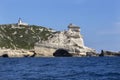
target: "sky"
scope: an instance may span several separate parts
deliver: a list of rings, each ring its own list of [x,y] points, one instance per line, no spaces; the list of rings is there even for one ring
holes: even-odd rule
[[[0,0],[0,24],[6,24],[13,23],[17,23],[18,18],[22,18],[23,22],[25,22],[29,24],[31,24],[43,26],[57,30],[64,31],[62,30],[67,30],[67,28],[68,24],[72,23],[77,25],[80,26],[81,30],[81,34],[82,34],[84,38],[84,42],[86,46],[90,47],[97,50],[99,53],[102,49],[103,50],[120,51],[120,4],[120,0]]]

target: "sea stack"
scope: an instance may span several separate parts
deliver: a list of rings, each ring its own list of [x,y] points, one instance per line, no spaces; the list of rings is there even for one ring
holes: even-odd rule
[[[49,56],[47,57],[52,56],[50,57],[55,56],[59,56],[57,57],[62,56],[64,57],[69,56],[78,56],[76,57],[87,56],[90,52],[90,54],[92,53],[96,53],[94,49],[86,47],[84,44],[83,36],[81,35],[80,31],[80,27],[72,24],[69,24],[68,26],[68,30],[66,31],[59,31],[53,32],[53,34],[47,38],[49,39],[44,41],[42,40],[41,40],[35,44],[34,48],[35,50],[35,54],[36,52],[38,56]]]

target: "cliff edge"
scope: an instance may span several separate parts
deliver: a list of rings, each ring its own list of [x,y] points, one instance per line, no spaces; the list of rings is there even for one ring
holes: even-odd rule
[[[68,31],[61,31],[55,32],[47,38],[49,39],[45,41],[40,41],[36,43],[34,47],[35,51],[38,55],[45,56],[58,56],[56,57],[63,56],[88,56],[86,55],[90,53],[94,54],[96,53],[94,49],[86,47],[84,44],[83,37],[80,33],[80,27],[72,24],[68,25]]]

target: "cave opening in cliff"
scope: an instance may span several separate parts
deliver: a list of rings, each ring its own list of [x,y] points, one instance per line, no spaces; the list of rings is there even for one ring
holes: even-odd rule
[[[72,57],[72,56],[67,50],[63,49],[60,49],[56,50],[53,54],[53,56],[58,57]]]

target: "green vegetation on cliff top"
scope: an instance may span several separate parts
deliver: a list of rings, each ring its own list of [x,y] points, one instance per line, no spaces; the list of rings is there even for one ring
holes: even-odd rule
[[[34,48],[34,44],[40,40],[46,40],[48,39],[48,35],[49,37],[52,33],[50,30],[44,27],[40,26],[33,25],[23,26],[19,26],[15,24],[8,24],[6,25],[0,25],[0,48],[5,48],[20,49],[32,49]]]

